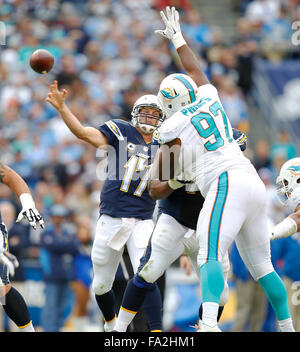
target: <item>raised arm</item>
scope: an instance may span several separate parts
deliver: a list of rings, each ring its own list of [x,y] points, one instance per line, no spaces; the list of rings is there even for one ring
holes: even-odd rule
[[[108,141],[106,136],[94,127],[87,127],[83,126],[77,118],[71,111],[68,107],[65,102],[67,92],[64,88],[61,92],[58,89],[57,81],[54,81],[54,83],[50,85],[50,91],[47,96],[46,101],[50,103],[58,112],[72,133],[78,138],[87,142],[92,145],[96,147],[103,147],[107,145]]]
[[[182,64],[188,76],[192,78],[198,86],[210,83],[208,79],[204,72],[202,71],[200,63],[196,56],[192,50],[187,44],[182,34],[179,21],[179,14],[175,7],[166,7],[166,16],[162,10],[160,13],[163,21],[166,26],[165,30],[156,30],[155,32],[170,40],[173,44],[180,58]]]
[[[36,230],[36,223],[39,222],[40,226],[44,229],[44,222],[42,217],[37,210],[29,188],[26,183],[20,175],[6,165],[0,162],[0,181],[4,184],[8,186],[19,198],[20,202],[22,206],[22,209],[19,215],[18,214],[17,222],[21,221],[24,218],[26,218],[31,226]]]

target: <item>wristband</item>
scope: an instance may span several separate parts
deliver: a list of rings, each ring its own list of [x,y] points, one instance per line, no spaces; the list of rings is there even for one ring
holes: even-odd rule
[[[180,188],[184,186],[185,185],[173,179],[169,179],[171,180],[168,180],[168,184],[171,189],[175,190]]]
[[[186,42],[184,38],[183,37],[181,32],[176,32],[178,33],[175,33],[172,39],[172,42],[175,48],[176,49],[177,49],[182,46],[186,44]]]
[[[32,194],[26,193],[22,193],[19,198],[22,206],[22,208],[28,209],[31,208],[35,208],[35,204],[33,199],[31,195]]]

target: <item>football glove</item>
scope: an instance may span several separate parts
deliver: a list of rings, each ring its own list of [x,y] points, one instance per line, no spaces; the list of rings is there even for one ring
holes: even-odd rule
[[[169,181],[168,179],[168,184],[171,189],[175,190],[180,188],[184,186],[184,184],[179,181],[178,181],[174,179],[170,179]]]
[[[14,276],[16,267],[19,267],[19,263],[16,257],[10,253],[6,251],[2,248],[0,251],[0,263],[1,263],[7,267],[8,271],[11,276]]]
[[[232,130],[233,132],[233,138],[235,139],[241,150],[242,151],[244,151],[246,149],[247,145],[247,136],[242,132],[233,128]]]
[[[40,225],[42,229],[45,227],[43,218],[42,217],[36,208],[32,197],[29,193],[25,193],[20,195],[20,201],[22,205],[22,209],[17,218],[16,223],[20,222],[23,218],[26,218],[32,228],[36,229],[36,227],[37,221]]]
[[[164,30],[155,30],[155,34],[156,33],[168,39],[172,42],[176,49],[187,43],[186,42],[182,35],[179,20],[179,14],[175,7],[170,8],[168,5],[166,8],[166,16],[163,11],[160,11],[160,14],[163,21],[166,27]]]

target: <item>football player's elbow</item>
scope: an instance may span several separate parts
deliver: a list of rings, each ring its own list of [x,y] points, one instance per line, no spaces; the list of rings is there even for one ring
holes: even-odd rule
[[[148,187],[148,192],[150,196],[153,200],[158,200],[162,198],[161,192],[160,191],[159,182],[149,182]]]
[[[103,139],[102,136],[100,132],[98,130],[96,134],[94,131],[94,130],[88,127],[85,127],[79,131],[77,137],[82,140],[88,143],[97,148],[106,145],[107,143],[104,137]]]
[[[79,129],[75,132],[77,133],[74,133],[78,139],[80,139],[84,141],[88,141],[88,134],[86,130],[86,127],[85,129],[84,127]]]
[[[156,187],[150,187],[148,190],[150,197],[154,200],[159,200],[161,198],[158,192],[157,193],[157,189],[154,188]]]

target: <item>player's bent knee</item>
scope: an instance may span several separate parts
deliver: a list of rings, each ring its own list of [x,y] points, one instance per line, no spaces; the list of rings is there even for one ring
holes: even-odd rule
[[[274,268],[272,263],[271,260],[268,260],[262,263],[250,266],[247,265],[249,271],[254,280],[257,281],[261,278],[274,271]]]
[[[97,295],[102,295],[108,292],[112,289],[113,282],[103,282],[103,280],[100,280],[96,278],[94,278],[92,282],[92,288],[93,292]]]
[[[159,277],[163,275],[164,271],[163,269],[158,267],[160,266],[155,265],[155,263],[154,261],[150,259],[138,272],[138,276],[148,283],[154,283]]]
[[[94,246],[92,249],[91,256],[92,261],[94,265],[103,265],[108,263],[109,259],[108,253],[107,249],[106,249],[99,247]]]

